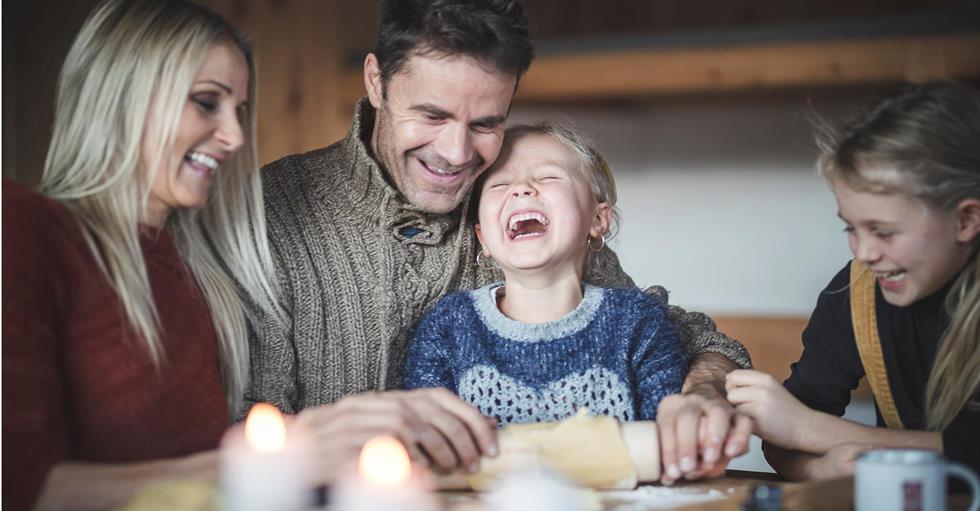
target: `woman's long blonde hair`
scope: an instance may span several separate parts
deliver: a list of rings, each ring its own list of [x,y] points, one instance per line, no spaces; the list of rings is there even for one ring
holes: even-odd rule
[[[202,210],[176,210],[165,225],[206,298],[219,342],[223,376],[232,414],[238,412],[248,377],[248,324],[267,314],[282,315],[277,300],[277,285],[267,241],[261,184],[258,172],[255,139],[255,73],[251,50],[243,36],[219,16],[198,5],[180,0],[105,0],[89,16],[68,53],[58,82],[55,123],[39,191],[63,204],[79,222],[96,261],[119,297],[126,317],[158,367],[167,357],[159,338],[167,325],[160,324],[140,245],[140,219],[146,218],[150,187],[159,164],[146,169],[141,149],[151,111],[156,111],[162,140],[150,161],[163,162],[175,143],[180,117],[196,74],[212,45],[223,43],[239,48],[249,66],[248,112],[240,120],[245,141],[243,147],[223,164],[211,188],[209,201]]]
[[[980,198],[980,92],[960,83],[941,81],[915,86],[903,93],[880,102],[875,108],[843,130],[822,128],[818,137],[821,154],[818,167],[827,179],[841,178],[852,189],[877,193],[897,193],[917,198],[934,207],[951,212],[965,199]],[[965,406],[980,407],[980,235],[974,240],[971,257],[949,292],[945,306],[951,320],[941,342],[928,380],[925,397],[926,425],[929,430],[941,430],[948,426]],[[895,171],[870,174],[861,170],[871,167],[886,167]]]

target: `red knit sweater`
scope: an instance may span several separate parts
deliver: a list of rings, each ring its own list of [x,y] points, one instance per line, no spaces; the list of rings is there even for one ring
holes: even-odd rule
[[[60,204],[4,179],[2,207],[3,269],[2,349],[3,509],[30,509],[53,464],[63,461],[124,463],[179,456],[216,447],[228,421],[228,409],[221,381],[217,340],[206,301],[180,257],[172,238],[163,230],[148,230],[141,245],[162,329],[161,338],[167,359],[157,368],[130,327],[117,297],[99,269],[72,216]]]

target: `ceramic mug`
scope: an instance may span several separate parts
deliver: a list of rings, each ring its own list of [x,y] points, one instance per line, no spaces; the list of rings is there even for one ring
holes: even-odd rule
[[[913,449],[876,449],[862,454],[856,462],[854,485],[855,511],[889,510],[904,511],[941,511],[946,509],[947,476],[962,478],[971,487],[972,499],[968,510],[980,511],[980,481],[975,473],[962,464],[948,462],[937,452]]]

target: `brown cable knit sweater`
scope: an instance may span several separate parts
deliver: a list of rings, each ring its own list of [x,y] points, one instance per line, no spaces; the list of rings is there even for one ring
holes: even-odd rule
[[[288,322],[266,321],[251,338],[252,379],[246,400],[269,402],[290,413],[364,391],[400,388],[404,355],[414,323],[443,295],[457,290],[472,289],[503,279],[500,273],[481,270],[474,263],[478,247],[471,217],[476,204],[467,198],[455,212],[445,215],[426,214],[409,203],[388,180],[365,144],[373,130],[374,110],[364,98],[359,102],[349,136],[326,148],[277,160],[262,170],[270,242],[284,296]],[[671,318],[678,324],[690,353],[717,352],[745,367],[750,367],[749,355],[739,343],[718,332],[709,317],[670,306]],[[596,285],[614,287],[634,286],[611,250],[604,249],[586,280]],[[658,286],[647,290],[666,300],[666,291]]]

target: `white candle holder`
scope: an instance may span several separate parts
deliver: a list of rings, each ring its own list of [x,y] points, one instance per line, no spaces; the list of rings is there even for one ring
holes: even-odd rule
[[[313,502],[313,487],[308,445],[298,431],[293,430],[287,435],[282,414],[273,406],[261,403],[254,406],[244,424],[239,424],[231,428],[222,439],[220,452],[221,484],[225,511],[297,511],[311,509]]]
[[[426,480],[413,472],[408,453],[399,441],[391,437],[383,436],[372,439],[366,443],[362,450],[356,474],[337,481],[331,495],[330,511],[435,511],[440,508],[438,500],[430,490]]]

